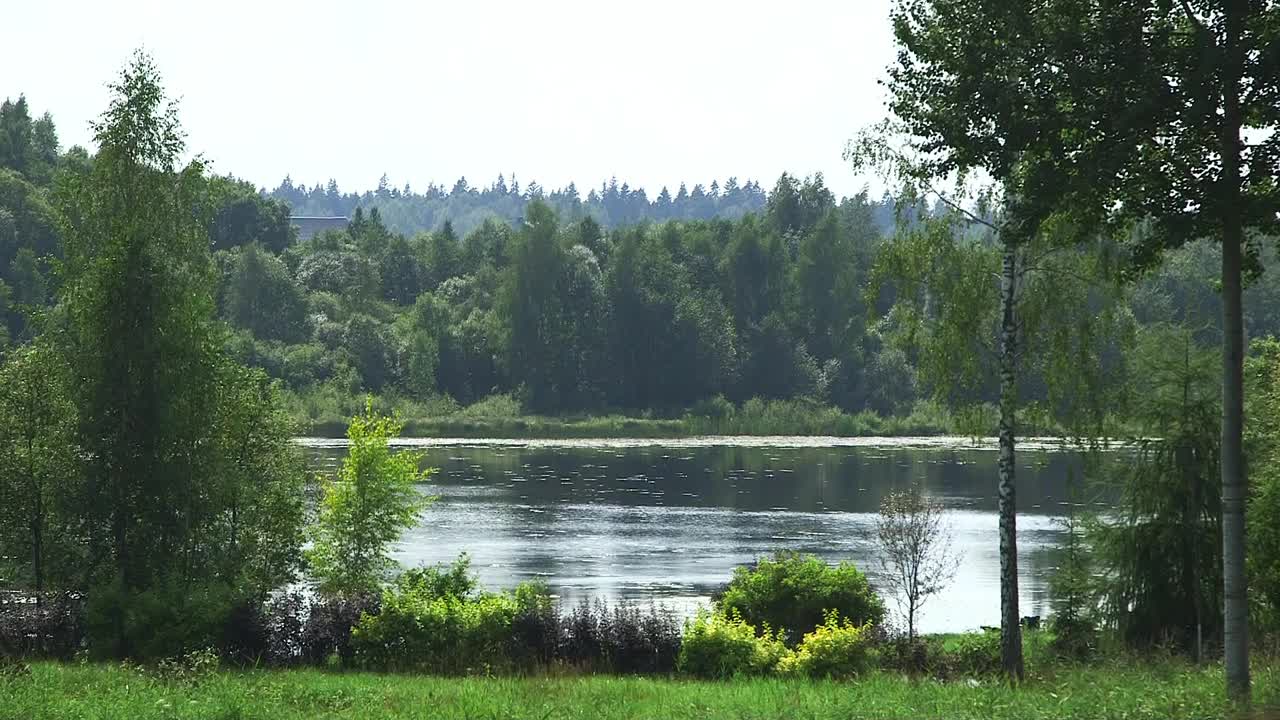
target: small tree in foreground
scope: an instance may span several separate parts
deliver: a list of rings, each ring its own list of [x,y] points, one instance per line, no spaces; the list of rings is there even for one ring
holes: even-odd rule
[[[944,519],[942,503],[921,493],[919,486],[906,491],[890,493],[882,502],[876,526],[877,537],[882,551],[881,560],[887,585],[894,590],[899,606],[906,617],[909,638],[915,638],[916,615],[926,600],[941,591],[956,574],[961,556],[953,547],[954,535],[950,524]]]
[[[395,567],[395,562],[389,555],[387,547],[416,522],[418,514],[434,499],[419,494],[416,484],[427,480],[435,469],[419,470],[422,453],[402,451],[393,453],[389,447],[389,439],[398,435],[403,426],[397,419],[376,414],[368,401],[365,412],[352,419],[347,432],[351,447],[336,477],[326,480],[317,520],[313,530],[313,547],[307,554],[312,576],[317,580],[321,593],[341,595],[375,591]]]

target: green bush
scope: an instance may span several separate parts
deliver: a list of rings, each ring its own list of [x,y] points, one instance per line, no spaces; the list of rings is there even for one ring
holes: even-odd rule
[[[408,571],[399,578],[394,588],[384,594],[380,614],[363,615],[352,632],[352,640],[358,662],[376,669],[411,670],[449,674],[485,672],[514,663],[509,652],[515,618],[522,612],[551,609],[550,597],[544,585],[526,584],[517,587],[513,594],[482,592],[469,572],[469,559],[464,555],[447,568],[424,568]]]
[[[216,585],[185,587],[178,583],[168,583],[143,591],[127,591],[117,583],[96,588],[89,595],[85,616],[86,641],[94,656],[105,658],[124,658],[147,661],[176,657],[217,645],[223,636],[225,627],[237,600],[226,588]]]
[[[477,579],[470,574],[470,560],[468,555],[463,553],[446,569],[442,566],[421,567],[408,570],[401,574],[397,582],[398,587],[403,591],[409,591],[426,598],[439,598],[449,596],[460,598],[468,598],[478,589]]]
[[[702,611],[692,620],[686,622],[677,664],[679,671],[701,678],[729,678],[742,675],[762,675],[772,672],[788,653],[779,633],[774,635],[766,625],[762,635],[757,635],[756,627],[743,620],[736,612],[725,614]]]
[[[816,678],[852,678],[864,673],[872,665],[871,625],[855,625],[847,619],[841,622],[838,612],[831,611],[822,625],[805,635],[795,651],[781,660],[778,670],[785,674],[793,674]]]
[[[522,413],[522,409],[518,401],[510,393],[490,395],[454,413],[458,416],[472,418],[508,418],[519,417]]]
[[[736,410],[735,406],[722,395],[717,395],[711,398],[702,400],[694,404],[690,409],[688,414],[698,418],[705,418],[713,420],[725,420],[731,418]]]
[[[881,598],[875,594],[864,574],[849,562],[831,566],[813,556],[787,552],[776,554],[772,559],[762,559],[753,567],[740,567],[735,570],[733,578],[718,601],[718,608],[725,613],[738,612],[747,623],[767,626],[783,631],[791,642],[798,641],[802,635],[813,630],[825,622],[826,613],[833,610],[856,625],[877,624],[883,620],[885,610]]]
[[[990,630],[979,633],[965,633],[958,636],[948,643],[947,652],[949,663],[954,673],[968,675],[989,675],[998,673],[1001,669],[1001,638],[999,630]]]
[[[353,631],[353,642],[359,662],[375,669],[410,670],[449,674],[485,672],[505,662],[505,648],[517,610],[514,599],[504,594],[490,594],[465,599],[449,596],[429,599],[412,592],[393,592],[384,597],[382,612],[376,616],[364,615]]]

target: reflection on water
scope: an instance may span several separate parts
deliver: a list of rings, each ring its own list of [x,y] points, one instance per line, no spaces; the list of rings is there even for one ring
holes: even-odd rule
[[[505,588],[530,578],[542,578],[563,598],[601,597],[652,600],[688,612],[728,579],[732,568],[780,548],[811,552],[829,561],[852,560],[875,581],[879,570],[872,529],[881,497],[916,480],[947,506],[963,561],[953,585],[925,606],[920,622],[924,632],[953,631],[999,624],[999,570],[996,514],[996,454],[991,445],[974,446],[953,440],[879,441],[802,438],[699,439],[682,441],[413,441],[427,451],[427,464],[441,469],[424,491],[439,497],[397,547],[396,558],[408,565],[447,562],[466,550],[483,584]],[[1060,533],[1053,519],[1061,513],[1074,456],[1042,446],[1020,452],[1018,481],[1020,580],[1023,614],[1048,614],[1046,585]],[[332,468],[346,450],[335,441],[301,441],[317,469]]]

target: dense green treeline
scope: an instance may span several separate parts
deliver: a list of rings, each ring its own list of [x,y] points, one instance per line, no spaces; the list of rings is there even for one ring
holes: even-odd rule
[[[550,205],[563,220],[571,222],[590,217],[607,229],[647,221],[733,219],[762,210],[766,203],[766,191],[756,182],[728,178],[723,185],[714,180],[707,187],[696,183],[691,190],[682,182],[674,195],[664,186],[652,200],[644,188],[635,188],[615,178],[582,196],[574,184],[558,189],[546,190],[534,181],[523,188],[513,175],[510,185],[502,175],[488,187],[473,187],[462,177],[449,189],[431,185],[421,194],[408,187],[392,188],[384,175],[375,191],[342,193],[333,179],[324,186],[295,186],[289,177],[268,194],[273,198],[288,204],[296,215],[352,216],[357,208],[367,212],[376,208],[389,228],[408,235],[441,229],[447,220],[462,234],[468,234],[488,219],[511,224],[526,216],[530,204],[540,201]],[[881,218],[891,225],[890,214]]]
[[[892,255],[881,252],[892,201],[859,196],[837,200],[819,176],[802,180],[784,174],[755,210],[735,218],[650,220],[663,214],[636,214],[641,223],[613,228],[549,195],[503,191],[521,201],[516,225],[489,216],[465,234],[446,218],[438,230],[402,235],[388,220],[389,206],[353,196],[350,227],[298,242],[289,224],[290,206],[229,177],[207,177],[198,189],[214,260],[217,312],[233,329],[228,345],[234,357],[281,380],[294,415],[317,428],[342,425],[369,392],[417,418],[446,416],[495,394],[515,399],[479,407],[521,414],[635,415],[724,418],[749,399],[794,399],[851,415],[902,416],[940,391],[937,368],[927,368],[895,285],[904,281]],[[8,142],[0,173],[0,299],[11,343],[24,340],[29,312],[55,299],[61,249],[54,211],[54,176],[84,174],[90,161],[81,149],[50,153],[56,134],[51,118],[32,120],[22,99],[0,114]],[[1136,327],[1171,322],[1195,329],[1198,342],[1209,345],[1221,337],[1214,274],[1219,252],[1210,244],[1188,244],[1127,290],[1119,323]],[[1265,274],[1246,291],[1249,335],[1280,334],[1280,282]],[[933,217],[950,233],[965,232],[963,247],[992,248],[990,238],[947,221],[947,211],[914,203],[905,218]],[[1086,297],[1108,279],[1071,276],[1072,286],[1049,293],[1043,315],[1052,316],[1054,297]],[[995,383],[981,382],[949,400],[965,405],[995,402]],[[1051,402],[1044,379],[1032,375],[1021,380],[1025,400]],[[383,189],[369,197],[407,202],[417,196]],[[1116,346],[1108,370],[1123,376],[1124,350]],[[934,254],[935,269],[971,260]],[[975,305],[958,311],[979,319],[994,309]],[[457,193],[493,198],[501,184],[482,192],[459,187]],[[930,257],[907,242],[908,257]],[[609,186],[592,197],[614,197]]]

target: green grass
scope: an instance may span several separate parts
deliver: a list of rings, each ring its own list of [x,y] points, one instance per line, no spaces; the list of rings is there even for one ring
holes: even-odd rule
[[[763,679],[714,682],[615,677],[447,678],[327,672],[317,670],[217,672],[191,682],[164,680],[117,666],[37,663],[28,675],[0,677],[0,719],[111,718],[134,720],[185,718],[220,719],[383,718],[602,718],[708,718],[808,718],[857,719],[978,718],[1030,720],[1057,718],[1183,719],[1235,717],[1223,701],[1223,682],[1220,667],[1195,668],[1172,660],[1151,664],[1119,663],[1087,668],[1060,668],[1012,690],[998,681],[941,683],[876,673],[853,683]],[[1255,708],[1264,708],[1280,699],[1276,692],[1280,676],[1269,664],[1255,668]],[[1251,717],[1280,717],[1258,709]]]

